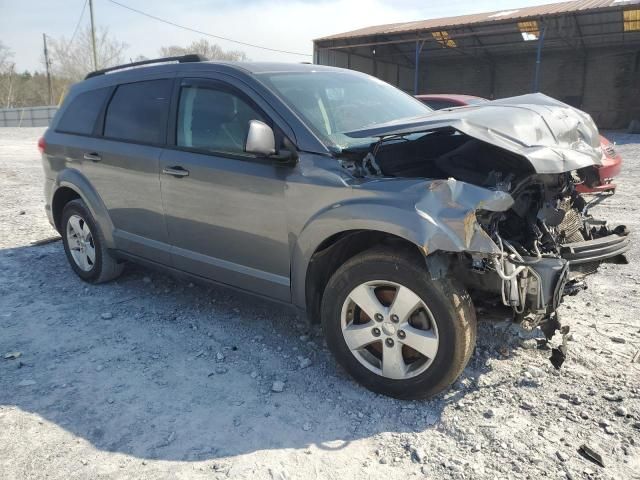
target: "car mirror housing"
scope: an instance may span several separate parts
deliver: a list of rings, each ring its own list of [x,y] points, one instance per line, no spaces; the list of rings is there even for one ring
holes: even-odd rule
[[[285,166],[293,166],[297,163],[298,159],[298,154],[295,146],[287,137],[283,137],[282,146],[276,154],[270,156],[277,164]]]
[[[249,129],[245,145],[245,152],[263,156],[270,156],[275,154],[275,136],[272,128],[263,122],[256,120],[250,120],[249,125]]]

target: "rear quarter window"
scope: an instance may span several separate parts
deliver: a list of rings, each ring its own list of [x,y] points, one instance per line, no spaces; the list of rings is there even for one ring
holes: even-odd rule
[[[163,79],[124,84],[118,86],[111,100],[107,109],[104,127],[104,136],[110,138],[150,144],[164,143],[166,126],[170,101],[172,81]]]
[[[57,131],[74,134],[89,135],[93,133],[96,121],[109,92],[111,88],[102,88],[81,93],[71,100],[70,104],[64,111],[61,118],[56,127]]]

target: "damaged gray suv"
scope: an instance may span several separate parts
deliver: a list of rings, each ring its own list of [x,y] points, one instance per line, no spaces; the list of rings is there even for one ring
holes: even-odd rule
[[[127,261],[140,262],[237,288],[292,305],[323,326],[328,346],[338,361],[359,383],[376,392],[405,399],[430,397],[446,388],[461,374],[474,348],[476,333],[475,303],[495,301],[513,310],[514,321],[541,327],[549,337],[561,326],[555,312],[564,294],[579,291],[581,276],[600,261],[619,259],[630,243],[625,227],[609,228],[589,215],[588,204],[575,189],[602,161],[597,127],[588,115],[543,95],[529,95],[435,113],[407,94],[375,78],[352,71],[306,64],[214,63],[189,56],[135,64],[94,72],[72,89],[40,143],[46,177],[46,208],[51,222],[60,233],[70,265],[80,278],[94,284],[118,277]],[[564,359],[562,348],[554,351],[556,365]]]

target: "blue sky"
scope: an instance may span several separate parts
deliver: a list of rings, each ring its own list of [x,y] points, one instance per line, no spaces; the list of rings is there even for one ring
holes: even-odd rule
[[[549,3],[543,0],[448,0],[444,1],[414,0],[299,0],[295,1],[277,0],[195,0],[169,1],[117,0],[123,4],[202,31],[274,48],[311,54],[314,38],[372,25],[443,17],[488,11],[504,10]],[[12,49],[17,69],[41,69],[42,33],[55,37],[70,37],[77,22],[85,0],[0,0],[0,41]],[[202,36],[170,26],[124,9],[106,0],[94,0],[96,23],[108,27],[111,34],[128,45],[126,57],[157,56],[159,47],[172,44],[185,45]],[[245,51],[250,59],[260,61],[302,61],[306,58],[240,46],[221,40],[216,42],[225,49],[240,49]],[[88,7],[82,20],[85,25],[89,23]]]

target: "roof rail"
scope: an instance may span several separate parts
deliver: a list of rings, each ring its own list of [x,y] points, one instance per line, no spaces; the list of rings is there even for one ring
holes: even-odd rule
[[[107,68],[102,69],[91,72],[86,75],[85,80],[94,77],[110,72],[123,69],[129,69],[127,68],[151,64],[171,62],[185,63],[207,61],[207,58],[198,54],[187,54],[187,55],[167,57],[140,61],[130,63]]]

